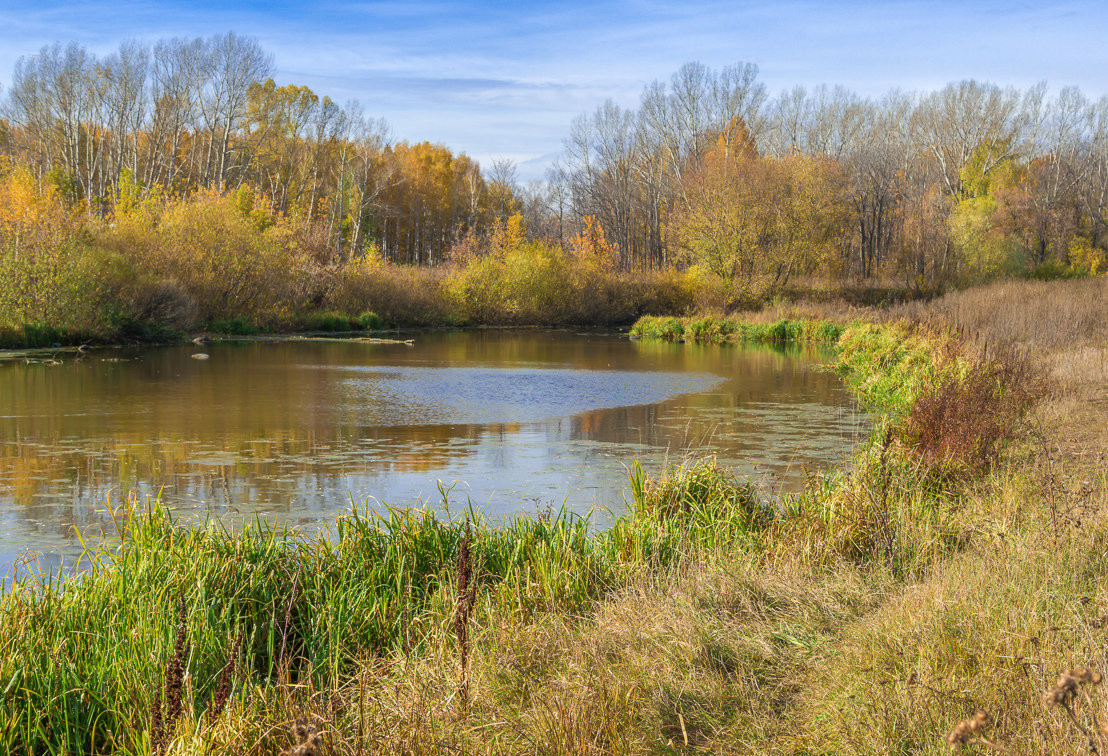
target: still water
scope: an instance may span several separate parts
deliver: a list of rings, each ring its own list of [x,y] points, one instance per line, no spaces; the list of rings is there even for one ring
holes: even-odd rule
[[[439,483],[450,490],[449,507],[460,512],[468,502],[494,517],[566,505],[602,525],[624,509],[628,467],[638,457],[649,471],[681,458],[688,449],[710,454],[769,491],[797,489],[810,471],[844,460],[869,425],[835,375],[814,369],[828,353],[796,348],[698,346],[637,340],[609,331],[489,331],[414,332],[413,344],[328,341],[236,342],[171,347],[97,350],[57,365],[0,362],[0,563],[34,552],[47,564],[80,553],[76,530],[94,535],[111,527],[106,508],[134,492],[142,498],[159,496],[175,513],[190,518],[213,516],[233,523],[259,517],[311,528],[356,503],[441,506]]]

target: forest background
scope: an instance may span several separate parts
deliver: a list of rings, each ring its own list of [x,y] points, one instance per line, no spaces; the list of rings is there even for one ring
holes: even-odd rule
[[[735,312],[777,297],[874,302],[921,297],[999,277],[1053,278],[1098,275],[1108,259],[1108,96],[1093,101],[1074,87],[1051,93],[1044,83],[1022,91],[969,80],[929,92],[891,92],[875,100],[839,87],[795,88],[772,98],[751,63],[714,70],[695,62],[646,87],[635,110],[607,102],[575,120],[547,180],[521,185],[509,160],[483,167],[443,145],[395,140],[385,122],[301,86],[275,84],[273,58],[255,39],[232,34],[125,44],[102,58],[78,44],[55,44],[17,62],[0,115],[0,346],[34,346],[62,342],[160,339],[191,331],[344,330],[386,325],[628,323],[644,313]]]

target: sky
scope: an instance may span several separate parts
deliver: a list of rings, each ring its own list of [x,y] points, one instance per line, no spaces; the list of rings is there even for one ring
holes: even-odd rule
[[[467,3],[452,0],[369,2],[245,2],[97,0],[0,0],[0,85],[5,91],[16,61],[55,41],[78,41],[97,54],[110,52],[128,38],[151,43],[161,38],[207,36],[228,31],[256,37],[274,56],[277,82],[305,85],[341,103],[357,98],[367,115],[386,119],[396,139],[439,142],[488,164],[499,157],[516,161],[521,180],[538,179],[560,151],[572,119],[609,99],[633,108],[645,84],[667,78],[684,63],[695,60],[715,68],[741,61],[757,64],[771,95],[797,85],[841,84],[865,96],[878,96],[890,89],[927,90],[969,77],[1022,88],[1045,79],[1053,89],[1076,84],[1089,96],[1108,94],[1107,2],[1103,0],[986,2],[826,0],[733,1],[687,0],[676,2],[585,0]]]

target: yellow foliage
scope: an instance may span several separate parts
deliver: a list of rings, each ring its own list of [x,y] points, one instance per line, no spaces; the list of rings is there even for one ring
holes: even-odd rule
[[[617,245],[607,240],[603,227],[593,215],[587,215],[582,219],[583,229],[569,241],[569,250],[579,264],[605,271],[616,269],[619,259],[619,250]]]
[[[1070,266],[1075,272],[1094,276],[1104,272],[1108,258],[1104,250],[1091,244],[1087,237],[1077,237],[1072,243],[1069,249]]]
[[[86,264],[77,236],[78,223],[51,182],[37,181],[26,167],[9,165],[4,161],[0,166],[0,326],[16,327],[26,323],[37,323],[78,330],[95,329],[99,323],[97,266]]]
[[[670,230],[688,262],[705,267],[729,282],[742,281],[748,284],[758,277],[770,277],[775,284],[785,284],[792,276],[819,270],[835,270],[840,245],[846,236],[849,208],[845,193],[845,179],[841,167],[829,160],[796,154],[781,158],[759,157],[751,151],[728,149],[721,143],[686,180],[687,206],[676,215]]]
[[[295,222],[275,217],[267,203],[255,201],[252,190],[245,187],[230,195],[207,189],[187,199],[168,202],[159,214],[135,213],[118,219],[114,228],[106,230],[100,237],[101,243],[124,258],[136,270],[174,285],[194,301],[200,319],[212,320],[234,316],[258,319],[293,300],[305,284],[306,270],[289,248],[300,230]]]
[[[75,221],[62,202],[55,187],[49,183],[37,181],[26,167],[21,166],[13,167],[0,163],[0,242],[13,248],[16,255],[46,252],[75,229]]]
[[[515,212],[504,222],[496,222],[491,232],[489,245],[491,253],[501,256],[509,254],[516,249],[526,241],[526,230],[524,221],[521,214]]]

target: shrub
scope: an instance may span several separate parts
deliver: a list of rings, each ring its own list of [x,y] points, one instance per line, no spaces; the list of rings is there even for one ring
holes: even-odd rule
[[[361,312],[378,318],[378,327],[387,322],[408,325],[434,325],[446,322],[453,306],[445,289],[446,269],[395,265],[371,257],[356,259],[334,272],[326,287],[321,306],[342,312]]]
[[[370,311],[365,311],[358,317],[357,322],[361,329],[366,330],[379,330],[384,327],[384,323],[380,317],[375,313]]]
[[[985,470],[995,461],[1003,442],[1013,436],[1018,422],[1022,419],[1044,387],[1042,375],[1025,359],[1013,352],[1004,352],[985,363],[972,367],[962,376],[952,373],[943,374],[936,384],[918,395],[909,407],[904,427],[904,437],[931,469],[960,469],[978,472]]]
[[[213,192],[201,192],[188,199],[172,202],[162,211],[147,210],[118,218],[114,227],[101,233],[98,240],[106,249],[121,256],[141,272],[157,271],[160,277],[176,281],[195,300],[199,318],[210,321],[238,316],[258,322],[273,317],[283,309],[303,310],[303,294],[309,288],[304,281],[310,274],[305,262],[293,255],[288,243],[290,229],[273,221],[264,212],[254,209],[244,212],[242,198]]]

